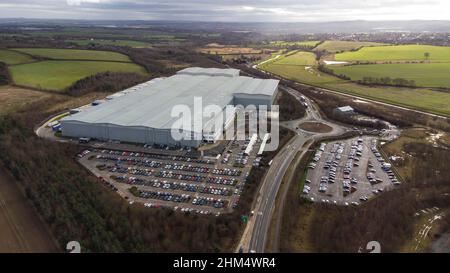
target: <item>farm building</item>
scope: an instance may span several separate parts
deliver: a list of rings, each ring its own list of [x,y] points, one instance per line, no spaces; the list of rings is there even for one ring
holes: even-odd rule
[[[344,107],[339,107],[334,110],[339,114],[343,114],[350,115],[356,114],[355,113],[354,109],[350,106],[342,106]]]
[[[155,79],[120,92],[109,97],[101,103],[74,114],[61,119],[62,136],[81,137],[103,140],[114,140],[125,142],[179,146],[197,147],[204,141],[213,142],[221,136],[221,130],[215,130],[214,126],[216,117],[202,117],[202,129],[192,125],[190,130],[182,130],[181,134],[195,138],[176,141],[172,136],[172,127],[179,117],[172,117],[173,106],[182,105],[193,109],[195,98],[202,98],[203,107],[210,105],[218,105],[222,111],[223,124],[231,124],[235,116],[234,111],[224,111],[230,105],[257,105],[264,105],[271,106],[278,91],[278,80],[257,79],[243,76],[239,76],[239,70],[233,69],[199,68],[195,67],[182,70],[170,77],[166,78]]]

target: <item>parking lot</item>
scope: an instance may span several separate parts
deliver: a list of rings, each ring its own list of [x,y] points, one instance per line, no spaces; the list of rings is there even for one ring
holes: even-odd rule
[[[217,215],[230,212],[237,206],[248,175],[252,167],[258,166],[261,158],[256,155],[262,142],[256,141],[251,150],[247,149],[251,141],[247,139],[242,141],[227,141],[223,153],[215,158],[207,157],[203,158],[189,157],[184,155],[176,156],[161,150],[157,153],[134,152],[119,150],[96,148],[86,150],[78,155],[79,162],[88,169],[107,185],[131,203],[140,202],[147,207],[167,207],[186,212],[195,212],[201,214],[213,214]]]
[[[311,162],[308,165],[308,172],[302,194],[305,198],[315,202],[321,202],[339,205],[358,205],[365,202],[381,193],[394,187],[400,185],[400,183],[391,169],[391,165],[384,160],[377,147],[378,138],[370,136],[363,136],[346,140],[330,142],[322,142],[316,151]]]

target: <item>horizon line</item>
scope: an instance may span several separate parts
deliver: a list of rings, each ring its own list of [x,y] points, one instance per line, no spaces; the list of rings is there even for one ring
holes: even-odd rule
[[[0,20],[39,20],[43,21],[48,20],[73,21],[87,21],[85,22],[93,21],[102,22],[100,21],[121,22],[129,22],[133,21],[138,22],[180,22],[187,23],[185,22],[200,23],[279,23],[288,24],[303,23],[307,24],[328,23],[360,22],[408,22],[412,21],[433,22],[450,22],[450,19],[446,20],[417,19],[401,19],[379,20],[372,20],[356,19],[352,20],[318,21],[213,21],[191,20],[175,20],[153,19],[80,19],[74,18],[70,19],[64,18],[44,18],[22,17],[0,17]]]

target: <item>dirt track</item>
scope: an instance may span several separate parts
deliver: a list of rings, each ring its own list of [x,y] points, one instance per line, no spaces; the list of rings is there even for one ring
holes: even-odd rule
[[[8,176],[4,170],[0,168],[0,253],[9,252],[58,252],[60,250],[43,221],[38,217],[37,213],[29,202],[19,189],[10,176]]]

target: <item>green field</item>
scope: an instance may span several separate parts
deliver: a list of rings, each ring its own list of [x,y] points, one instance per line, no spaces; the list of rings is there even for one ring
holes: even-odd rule
[[[66,40],[66,42],[70,42],[79,45],[83,46],[92,44],[101,45],[122,46],[126,47],[141,48],[149,48],[152,46],[148,43],[140,41],[128,40],[113,40],[97,39],[93,40],[89,39],[77,39],[75,40]]]
[[[427,60],[423,53],[430,52],[429,60],[435,62],[450,62],[450,47],[422,45],[401,45],[399,46],[388,46],[366,47],[354,52],[346,52],[335,55],[335,60],[340,61],[409,61],[416,60],[420,61]]]
[[[335,82],[340,80],[335,77],[320,72],[316,70],[317,63],[315,54],[310,52],[298,51],[292,51],[282,55],[278,58],[268,62],[258,65],[259,68],[284,77],[292,80],[307,83],[314,84],[328,82]]]
[[[38,56],[51,59],[66,60],[85,60],[108,61],[127,62],[131,62],[128,56],[119,53],[108,51],[85,50],[65,49],[38,48],[37,48],[17,48],[16,51],[23,52],[34,56]]]
[[[270,45],[279,47],[298,46],[315,47],[321,41],[296,41],[292,42],[288,41],[272,41],[274,42],[270,42]]]
[[[8,65],[12,65],[17,64],[30,62],[34,61],[32,57],[28,55],[8,50],[1,49],[0,52],[0,62],[2,62]]]
[[[302,66],[296,65],[278,65],[275,63],[269,63],[258,66],[259,68],[264,70],[291,80],[313,85],[318,85],[328,83],[338,83],[343,81],[337,78],[321,72],[313,67]]]
[[[450,117],[450,93],[424,89],[399,88],[395,87],[370,87],[343,80],[327,74],[317,71],[315,66],[308,69],[304,66],[294,65],[277,65],[276,62],[269,62],[258,66],[261,69],[294,81],[353,95],[357,95],[362,97],[392,104],[425,111]]]
[[[381,78],[385,77],[396,78],[401,78],[409,80],[414,80],[417,86],[428,87],[450,87],[450,63],[425,63],[423,64],[386,64],[364,65],[338,66],[329,67],[337,74],[342,74],[350,77],[353,81],[362,80],[363,77],[368,76],[375,78]]]
[[[317,64],[315,54],[314,54],[310,52],[298,51],[296,52],[291,52],[279,58],[273,62],[273,64],[280,65],[289,65],[308,66],[312,66]]]
[[[146,74],[145,70],[136,64],[130,63],[91,61],[43,61],[34,63],[10,66],[10,72],[14,81],[17,85],[42,89],[51,90],[62,90],[70,86],[77,81],[83,78],[102,72],[125,72]]]
[[[372,42],[368,42],[346,41],[326,41],[316,47],[315,50],[320,51],[324,50],[331,53],[335,53],[345,51],[355,50],[362,47],[379,46],[384,44]]]
[[[389,87],[371,87],[359,85],[349,82],[344,83],[332,84],[325,84],[324,87],[326,88],[344,93],[352,94],[371,99],[392,104],[425,111],[450,117],[450,93],[431,90],[429,89],[418,89]]]

